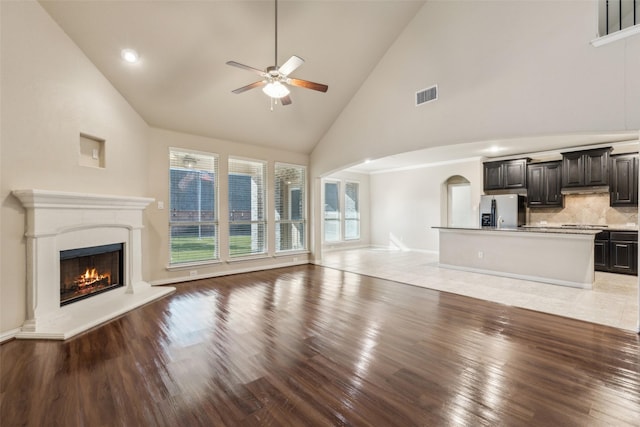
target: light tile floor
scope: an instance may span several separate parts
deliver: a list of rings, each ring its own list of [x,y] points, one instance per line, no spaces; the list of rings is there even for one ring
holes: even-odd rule
[[[492,301],[500,303],[634,331],[638,331],[638,278],[634,276],[596,272],[593,290],[586,290],[562,286],[449,269],[439,267],[437,254],[411,251],[402,251],[372,248],[365,248],[324,252],[321,265],[351,272],[363,274],[413,285]]]

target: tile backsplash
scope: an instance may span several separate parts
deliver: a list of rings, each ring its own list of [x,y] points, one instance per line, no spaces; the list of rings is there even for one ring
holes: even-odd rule
[[[583,224],[616,225],[638,224],[638,207],[609,207],[609,193],[601,193],[597,194],[585,194],[565,195],[565,208],[539,208],[529,209],[529,224],[537,224],[544,220],[550,224]]]

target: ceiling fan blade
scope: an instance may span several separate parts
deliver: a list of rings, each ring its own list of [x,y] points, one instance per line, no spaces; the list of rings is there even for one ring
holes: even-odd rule
[[[250,71],[251,71],[261,76],[266,76],[266,73],[262,70],[252,67],[233,61],[229,61],[225,64],[232,66]]]
[[[287,76],[296,69],[304,63],[303,59],[297,56],[294,55],[286,61],[286,62],[278,69],[281,75]]]
[[[233,93],[238,94],[242,93],[249,90],[258,87],[266,85],[266,81],[262,80],[264,81],[258,81],[245,86],[239,88],[232,91]]]
[[[297,86],[318,91],[325,92],[328,90],[328,86],[323,84],[313,82],[294,78],[289,78],[286,82],[294,86]]]
[[[280,97],[280,101],[283,106],[289,105],[293,102],[292,101],[289,95],[286,96],[281,98]]]

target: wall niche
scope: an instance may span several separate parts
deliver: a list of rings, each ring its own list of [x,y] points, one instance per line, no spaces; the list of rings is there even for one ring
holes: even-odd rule
[[[87,167],[101,168],[105,168],[105,140],[97,137],[82,133],[80,133],[79,142],[79,150],[80,154],[79,159],[79,165]]]

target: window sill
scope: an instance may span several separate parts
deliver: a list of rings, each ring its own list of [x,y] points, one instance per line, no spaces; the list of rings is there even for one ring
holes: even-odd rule
[[[177,264],[170,264],[165,267],[169,271],[175,271],[186,270],[195,267],[208,266],[212,266],[221,264],[221,260],[209,260],[205,261],[190,262]]]
[[[595,39],[590,42],[593,47],[599,47],[610,43],[636,35],[640,34],[640,24],[634,26],[628,27],[624,29]]]

